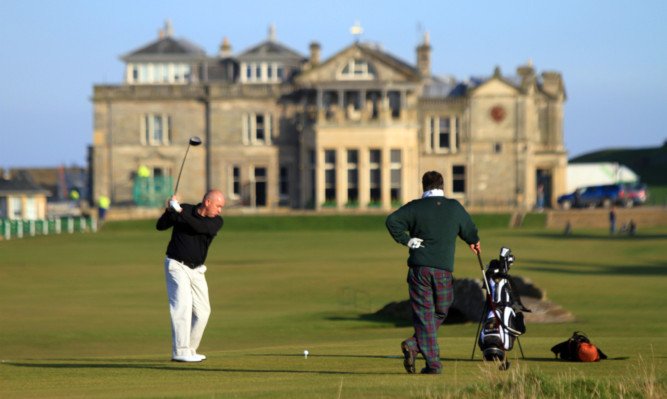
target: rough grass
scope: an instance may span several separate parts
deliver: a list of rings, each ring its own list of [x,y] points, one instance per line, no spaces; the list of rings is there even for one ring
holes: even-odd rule
[[[343,220],[310,218],[310,228],[300,231],[297,225],[272,227],[270,222],[291,223],[281,219],[227,217],[225,227],[212,246],[207,264],[213,312],[200,350],[210,358],[201,364],[170,363],[170,331],[162,262],[169,233],[154,231],[154,221],[107,223],[100,233],[38,237],[0,242],[0,397],[51,397],[338,398],[371,398],[586,397],[664,397],[667,326],[664,310],[667,269],[667,227],[641,229],[637,237],[609,237],[606,229],[577,230],[576,235],[564,237],[557,231],[540,228],[509,229],[498,227],[503,216],[479,220],[485,262],[496,257],[501,246],[509,246],[517,257],[511,273],[529,277],[546,291],[549,298],[574,313],[577,323],[529,326],[521,341],[525,359],[516,346],[509,354],[513,365],[507,373],[480,361],[479,349],[471,361],[477,323],[444,326],[439,333],[445,372],[438,377],[405,375],[400,357],[399,342],[411,334],[411,326],[372,317],[373,312],[389,302],[407,298],[405,248],[393,243],[378,217]],[[555,361],[548,348],[570,336],[575,329],[584,331],[612,359],[590,365]],[[479,276],[479,264],[463,243],[459,244],[455,274],[458,278]]]

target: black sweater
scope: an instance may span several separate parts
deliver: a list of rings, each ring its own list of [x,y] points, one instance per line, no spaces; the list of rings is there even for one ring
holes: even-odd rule
[[[396,242],[406,245],[412,236],[423,239],[423,248],[410,249],[407,264],[411,267],[426,266],[454,272],[454,259],[457,235],[468,244],[473,244],[479,241],[477,229],[470,216],[464,208],[458,201],[439,196],[425,198],[414,200],[403,206],[387,217],[386,226],[390,234]]]
[[[223,227],[223,220],[221,216],[209,217],[201,216],[197,211],[199,205],[181,204],[182,212],[178,212],[166,210],[157,221],[156,228],[161,231],[166,230],[173,226],[171,239],[168,245],[166,253],[167,257],[177,260],[191,267],[195,267],[204,264],[205,262],[210,244],[217,233]]]

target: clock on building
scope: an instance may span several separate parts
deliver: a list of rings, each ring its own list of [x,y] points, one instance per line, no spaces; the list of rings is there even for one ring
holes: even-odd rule
[[[496,122],[500,122],[504,119],[506,115],[506,111],[505,108],[499,105],[495,105],[497,106],[492,107],[490,111],[490,115],[492,119]]]

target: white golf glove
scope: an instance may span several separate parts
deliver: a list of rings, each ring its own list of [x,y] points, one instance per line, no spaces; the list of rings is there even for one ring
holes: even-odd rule
[[[412,249],[416,249],[424,246],[422,245],[423,239],[418,238],[414,237],[415,238],[412,238],[408,241],[407,246]]]
[[[174,210],[178,212],[181,212],[182,210],[178,201],[176,200],[170,200],[169,202],[169,206]]]

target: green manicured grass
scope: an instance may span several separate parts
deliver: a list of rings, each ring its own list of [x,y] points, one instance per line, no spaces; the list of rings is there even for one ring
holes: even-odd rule
[[[663,206],[667,205],[667,185],[652,185],[648,187],[649,194],[649,198],[647,202],[647,205]]]
[[[394,243],[384,228],[384,215],[356,217],[226,217],[225,227],[213,244],[206,264],[213,311],[200,351],[210,358],[199,364],[170,363],[171,343],[163,264],[169,233],[154,231],[154,221],[108,222],[100,233],[46,236],[0,242],[0,397],[74,397],[315,398],[576,397],[660,397],[665,395],[665,357],[667,353],[667,320],[664,316],[667,281],[667,227],[643,228],[636,237],[609,237],[606,229],[578,229],[573,236],[535,226],[534,220],[519,229],[508,229],[509,215],[473,215],[480,228],[484,261],[497,257],[500,246],[510,247],[517,258],[511,273],[530,278],[547,292],[547,297],[576,315],[578,322],[561,324],[529,324],[521,342],[526,358],[522,360],[517,346],[509,354],[513,364],[509,372],[500,372],[495,365],[481,362],[479,349],[471,362],[477,323],[442,326],[439,336],[445,370],[441,376],[406,375],[403,369],[399,342],[413,333],[410,325],[370,316],[388,302],[407,299],[405,258],[408,250]],[[555,362],[549,348],[569,337],[576,329],[583,331],[612,359],[593,364]],[[455,277],[480,278],[479,264],[462,241],[457,250]]]

